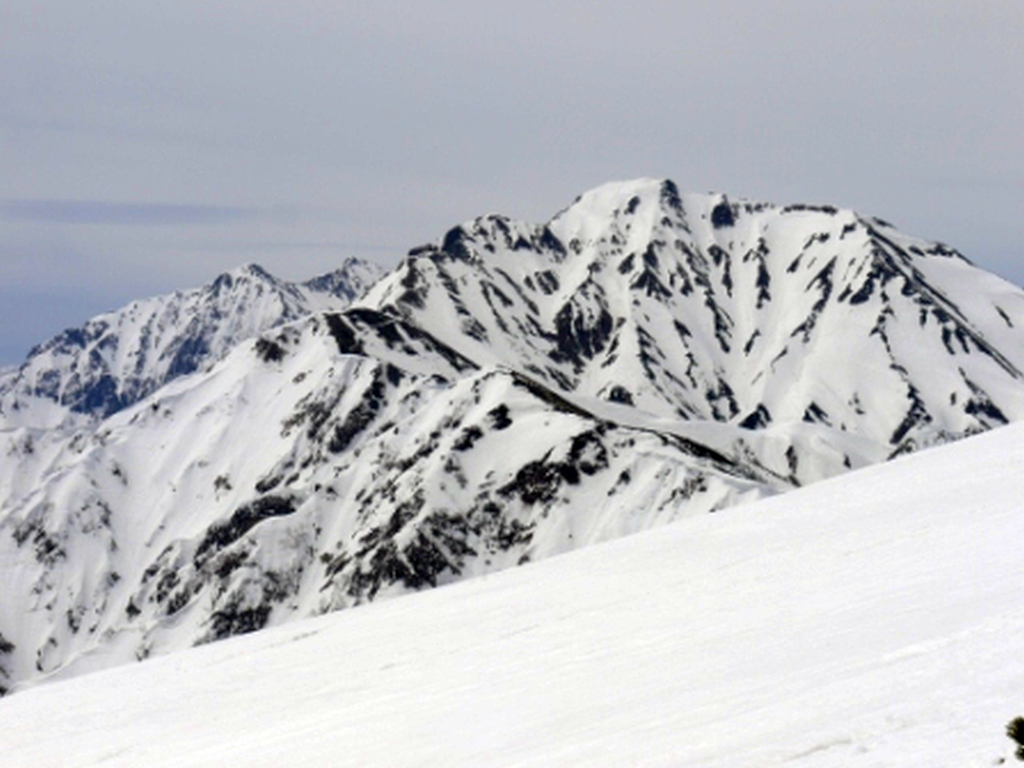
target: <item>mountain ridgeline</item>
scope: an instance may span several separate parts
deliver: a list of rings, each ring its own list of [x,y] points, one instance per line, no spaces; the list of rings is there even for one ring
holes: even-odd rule
[[[489,214],[452,229],[436,242],[416,248],[382,279],[351,261],[343,272],[300,285],[284,284],[255,267],[242,268],[197,291],[135,303],[44,344],[1,383],[0,568],[7,587],[0,602],[0,687],[68,675],[485,573],[758,498],[1024,418],[1024,291],[972,266],[951,248],[902,235],[885,222],[826,206],[780,206],[681,192],[671,181],[641,180],[595,188],[541,226]]]

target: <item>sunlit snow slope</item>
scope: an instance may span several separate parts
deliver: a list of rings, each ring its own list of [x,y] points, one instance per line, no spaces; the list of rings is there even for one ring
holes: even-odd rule
[[[5,766],[280,766],[686,765],[691,766],[990,766],[1012,758],[1004,724],[1024,711],[1024,563],[1019,544],[1023,538],[1024,425],[1014,425],[743,507],[697,518],[503,573],[20,693],[0,702],[0,751]]]

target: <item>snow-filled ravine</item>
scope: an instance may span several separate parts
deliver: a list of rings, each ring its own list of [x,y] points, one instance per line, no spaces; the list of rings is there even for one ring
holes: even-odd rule
[[[680,522],[507,571],[61,682],[22,689],[0,701],[0,762],[5,766],[423,766],[540,765],[833,766],[989,766],[1014,760],[1005,724],[1024,712],[1024,472],[1024,425],[1013,425],[757,502]]]

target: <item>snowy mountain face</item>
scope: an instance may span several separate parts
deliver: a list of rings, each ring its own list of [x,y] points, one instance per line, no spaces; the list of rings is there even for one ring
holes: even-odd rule
[[[347,310],[332,309],[333,282],[323,279],[286,291],[269,289],[248,269],[220,287],[246,295],[193,329],[211,351],[229,346],[231,313],[275,317],[215,362],[164,384],[107,418],[48,430],[18,426],[0,431],[0,558],[0,686],[68,675],[501,569],[782,491],[915,449],[1024,417],[1024,292],[974,268],[951,249],[902,236],[886,224],[830,209],[732,202],[719,195],[681,195],[671,182],[640,181],[597,188],[541,227],[490,215],[453,229],[436,244],[419,248]],[[59,393],[74,391],[76,367],[58,365]],[[19,401],[25,413],[52,399],[22,388]],[[169,342],[147,344],[147,360],[164,360]],[[26,383],[35,361],[39,352],[17,374]]]
[[[49,425],[69,412],[95,419],[106,417],[146,397],[171,380],[207,368],[240,342],[253,337],[261,332],[321,310],[343,308],[380,277],[382,270],[374,264],[350,258],[338,270],[298,285],[275,278],[257,265],[248,265],[219,276],[212,284],[196,289],[134,302],[122,309],[93,318],[80,327],[67,330],[32,350],[23,366],[0,377],[0,416],[7,425]]]

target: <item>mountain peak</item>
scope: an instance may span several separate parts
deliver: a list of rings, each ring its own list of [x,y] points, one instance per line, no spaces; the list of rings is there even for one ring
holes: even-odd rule
[[[574,209],[607,218],[619,211],[634,213],[637,206],[643,202],[660,201],[665,185],[679,193],[675,183],[670,180],[643,177],[636,179],[608,182],[586,191],[577,197],[568,210]]]
[[[362,294],[384,274],[384,270],[377,264],[349,256],[340,267],[332,271],[308,280],[301,284],[305,288],[315,293],[328,294],[346,301],[352,301]]]
[[[225,273],[235,278],[244,277],[248,277],[260,280],[271,281],[277,281],[278,279],[257,263],[251,262],[239,266]]]
[[[682,216],[681,198],[676,184],[668,179],[639,178],[632,180],[606,183],[581,194],[572,204],[558,213],[548,224],[554,229],[584,233],[606,227],[612,222],[622,224],[628,221],[633,223],[647,219],[650,224],[667,216]]]
[[[215,294],[233,289],[238,284],[247,284],[252,282],[263,283],[279,283],[278,279],[257,263],[247,263],[222,273],[210,284],[209,288]]]

